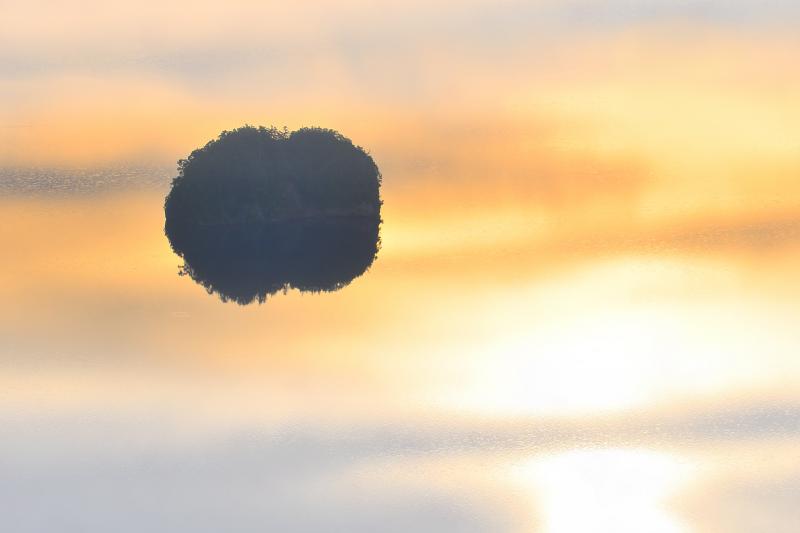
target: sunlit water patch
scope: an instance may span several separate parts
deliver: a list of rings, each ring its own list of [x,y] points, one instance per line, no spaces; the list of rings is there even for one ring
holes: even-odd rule
[[[641,449],[602,448],[574,450],[531,459],[514,467],[512,476],[529,487],[533,494],[532,501],[541,516],[541,533],[687,533],[691,530],[670,509],[670,499],[690,481],[692,472],[691,464],[664,453]]]

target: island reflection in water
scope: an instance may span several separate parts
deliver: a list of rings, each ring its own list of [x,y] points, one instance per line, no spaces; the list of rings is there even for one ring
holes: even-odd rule
[[[299,220],[256,224],[233,224],[209,226],[199,231],[184,228],[168,226],[167,230],[173,249],[185,259],[180,273],[188,276],[211,293],[216,293],[224,301],[234,301],[241,305],[265,301],[268,296],[290,288],[311,292],[334,291],[343,288],[366,271],[374,261],[379,247],[379,218],[363,216],[319,217]]]

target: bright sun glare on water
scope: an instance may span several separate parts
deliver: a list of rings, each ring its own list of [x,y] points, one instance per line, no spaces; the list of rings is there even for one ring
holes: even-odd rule
[[[604,413],[663,404],[678,394],[716,395],[730,387],[757,387],[762,383],[782,378],[777,368],[798,367],[792,355],[796,334],[775,324],[767,328],[772,316],[781,316],[781,305],[766,305],[740,290],[738,299],[729,299],[739,285],[736,277],[724,271],[718,263],[653,257],[648,259],[631,257],[602,262],[551,280],[547,286],[516,287],[507,292],[498,292],[479,305],[463,305],[458,311],[466,322],[475,322],[476,330],[462,346],[455,344],[464,379],[451,386],[445,376],[438,399],[448,407],[502,415],[580,415]],[[737,323],[763,324],[763,328],[736,328]],[[765,358],[774,358],[780,365],[763,365]],[[751,354],[760,349],[763,359],[754,359]]]
[[[689,531],[680,520],[668,511],[669,499],[691,480],[692,466],[667,454],[647,450],[616,448],[575,450],[533,459],[515,466],[512,473],[517,480],[527,485],[535,496],[535,507],[540,520],[542,533],[685,533]]]

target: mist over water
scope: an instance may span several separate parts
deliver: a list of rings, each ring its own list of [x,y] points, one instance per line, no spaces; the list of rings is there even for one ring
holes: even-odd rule
[[[800,430],[800,290],[796,282],[800,259],[800,109],[795,5],[770,3],[566,2],[368,3],[346,0],[334,7],[306,1],[277,8],[250,2],[104,6],[89,0],[80,8],[17,2],[0,9],[5,45],[0,65],[0,230],[0,509],[8,532],[317,532],[796,533],[800,472],[796,453]],[[269,145],[282,154],[268,195],[258,199],[247,187],[234,201],[217,189],[171,219],[164,206],[183,158],[223,132],[247,123],[288,125],[272,141],[314,124],[337,129],[364,148],[341,175],[368,177],[359,197],[337,186],[314,198],[325,158],[289,157],[298,146]],[[248,176],[262,164],[240,156],[235,166],[222,160],[208,176]],[[288,187],[286,168],[303,169],[304,180]]]

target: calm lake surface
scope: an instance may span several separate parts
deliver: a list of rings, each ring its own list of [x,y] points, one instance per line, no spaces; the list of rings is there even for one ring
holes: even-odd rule
[[[739,531],[739,524],[796,524],[799,395],[798,221],[784,220],[643,229],[639,223],[608,229],[583,222],[584,210],[474,198],[447,199],[458,192],[442,177],[441,207],[419,202],[415,190],[394,186],[387,175],[381,251],[371,270],[337,293],[275,295],[261,305],[226,304],[177,272],[181,263],[164,238],[162,200],[167,186],[51,194],[18,193],[2,199],[0,240],[7,253],[2,266],[2,491],[6,517],[22,531],[43,531],[55,523],[71,531],[127,530],[450,531]]]
[[[0,425],[0,529],[9,533],[72,532],[623,533],[796,533],[800,528],[800,94],[795,64],[800,44],[783,23],[798,18],[794,5],[738,2],[683,12],[654,0],[648,9],[572,1],[586,12],[540,2],[536,7],[474,1],[458,17],[417,3],[380,12],[349,1],[335,11],[288,8],[272,17],[253,4],[222,20],[210,8],[191,12],[203,42],[186,28],[151,43],[129,25],[157,30],[182,12],[141,15],[138,8],[79,21],[69,34],[53,29],[39,48],[33,46],[33,15],[21,3],[7,41],[31,45],[1,74],[0,97],[13,105],[0,113]],[[331,126],[368,149],[383,173],[381,251],[367,272],[339,291],[314,294],[289,290],[248,306],[223,301],[178,272],[182,264],[164,234],[164,202],[177,160],[228,128],[246,123]],[[258,20],[278,32],[269,37],[246,34]]]

